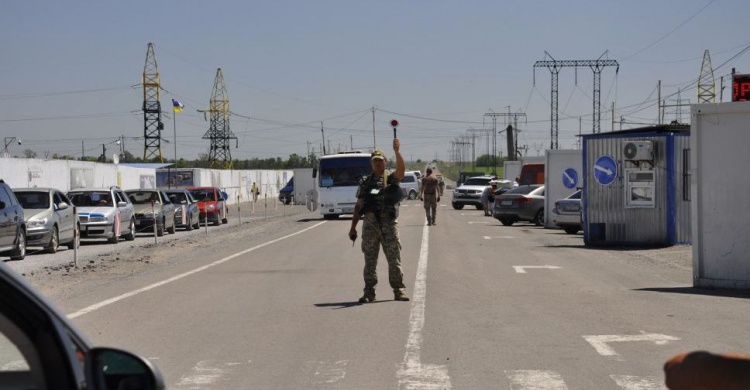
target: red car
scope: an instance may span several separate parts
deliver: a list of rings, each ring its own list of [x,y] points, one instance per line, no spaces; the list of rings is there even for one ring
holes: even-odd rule
[[[191,187],[187,189],[198,202],[200,221],[204,221],[211,222],[215,225],[226,224],[228,221],[227,216],[228,212],[228,208],[222,192],[217,187]]]

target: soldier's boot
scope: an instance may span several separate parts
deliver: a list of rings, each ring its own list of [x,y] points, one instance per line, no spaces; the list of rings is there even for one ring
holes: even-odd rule
[[[372,302],[376,300],[376,295],[374,291],[366,291],[363,296],[359,299],[359,303],[367,303]]]
[[[394,300],[397,301],[407,301],[411,300],[409,298],[404,292],[400,291],[394,291]]]

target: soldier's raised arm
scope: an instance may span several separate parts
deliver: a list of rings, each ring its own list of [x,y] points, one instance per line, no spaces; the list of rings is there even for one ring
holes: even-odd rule
[[[400,182],[403,178],[405,173],[405,165],[404,160],[400,152],[400,141],[396,138],[394,138],[393,143],[393,148],[395,153],[397,166],[395,176]]]

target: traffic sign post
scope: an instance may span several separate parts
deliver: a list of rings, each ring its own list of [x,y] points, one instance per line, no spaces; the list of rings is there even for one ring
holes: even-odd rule
[[[618,173],[618,165],[616,161],[613,157],[607,155],[603,155],[598,158],[595,162],[593,167],[594,171],[594,176],[596,180],[600,185],[607,186],[613,183],[617,177]]]

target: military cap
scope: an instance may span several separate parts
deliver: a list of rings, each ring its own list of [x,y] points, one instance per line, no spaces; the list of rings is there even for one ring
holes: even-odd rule
[[[371,155],[371,160],[379,159],[384,160],[386,159],[385,153],[381,150],[379,149],[377,149],[373,151]]]

